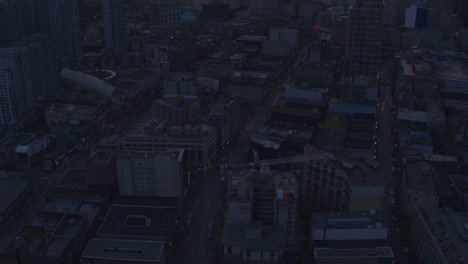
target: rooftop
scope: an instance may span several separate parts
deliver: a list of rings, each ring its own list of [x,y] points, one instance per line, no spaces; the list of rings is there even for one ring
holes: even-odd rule
[[[349,124],[349,116],[345,114],[341,114],[329,112],[328,113],[325,118],[325,119],[320,127],[317,141],[320,148],[339,148],[339,149],[343,148],[346,141],[348,122]]]
[[[391,247],[378,247],[376,248],[363,248],[343,249],[321,248],[314,248],[314,254],[316,259],[331,258],[341,258],[345,259],[354,258],[393,258],[394,256]]]
[[[416,208],[416,213],[424,222],[426,229],[434,243],[438,245],[438,253],[445,258],[445,263],[457,263],[464,264],[468,263],[468,214],[464,213],[456,213],[443,209],[436,209],[429,211],[427,211],[421,208]],[[461,262],[460,259],[464,259]]]
[[[117,205],[113,204],[109,210],[105,221],[100,228],[98,232],[98,237],[103,238],[123,239],[150,240],[165,240],[169,235],[170,230],[175,221],[177,211],[175,206],[153,206],[147,205],[143,206],[135,205]]]
[[[92,195],[81,195],[63,194],[59,194],[49,193],[45,198],[39,209],[40,211],[53,212],[60,212],[72,214],[81,214],[87,216],[88,225],[92,224],[105,201],[104,196]]]
[[[252,224],[248,225],[241,225],[225,224],[223,232],[223,245],[230,246],[236,246],[241,248],[245,250],[258,251],[274,251],[281,250],[284,246],[285,239],[284,234],[284,230],[277,226],[269,227]]]
[[[261,36],[245,35],[240,35],[236,40],[236,41],[247,42],[260,42],[265,39],[269,39],[265,36]]]
[[[164,243],[157,241],[144,241],[126,240],[104,239],[92,238],[89,242],[81,257],[84,259],[91,259],[112,260],[132,262],[133,261],[147,261],[156,262],[160,261],[164,251]]]
[[[80,228],[86,220],[86,216],[85,215],[73,214],[67,214],[58,225],[56,229],[55,228],[54,236],[61,237],[69,239],[74,239],[72,238],[76,237],[77,233],[80,229]]]
[[[311,226],[315,229],[321,229],[325,228],[334,229],[358,229],[381,228],[385,228],[386,226],[383,213],[374,209],[369,209],[369,211],[355,211],[345,212],[323,213],[313,213],[311,219]]]
[[[14,134],[6,137],[0,140],[0,151],[5,151],[6,149],[10,149],[10,148],[14,150],[18,145],[25,145],[34,139],[34,135],[32,134],[28,134],[23,133],[19,134]]]
[[[31,183],[31,179],[25,178],[23,177],[23,173],[19,172],[12,172],[0,171],[0,192],[2,196],[0,200],[0,212],[6,211],[10,206],[12,202],[16,200],[18,196],[26,190]]]
[[[423,192],[427,194],[431,194],[436,192],[436,188],[434,183],[433,176],[434,171],[432,166],[430,162],[420,159],[414,159],[406,158],[403,160],[404,166],[403,170],[406,176],[405,178],[407,182],[407,186],[413,190],[419,191]]]
[[[261,185],[261,187],[277,189],[289,189],[292,195],[296,195],[297,184],[296,179],[290,172],[285,172],[273,171],[263,172],[256,170],[249,170],[247,171],[241,171],[237,174],[232,174],[236,176],[231,176],[230,187],[235,187],[239,186],[246,187],[252,187],[256,185]]]

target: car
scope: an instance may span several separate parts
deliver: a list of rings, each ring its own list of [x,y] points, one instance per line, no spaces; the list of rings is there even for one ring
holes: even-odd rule
[[[396,233],[399,234],[400,234],[401,230],[400,232],[400,228],[395,228]]]
[[[220,184],[224,184],[225,180],[225,177],[221,177],[220,180]]]
[[[409,253],[409,251],[408,247],[403,247],[403,249],[405,253]]]
[[[395,215],[392,216],[393,221],[397,221],[397,219]]]

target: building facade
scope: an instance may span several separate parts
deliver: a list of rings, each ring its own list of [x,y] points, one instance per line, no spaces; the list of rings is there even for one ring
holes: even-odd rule
[[[0,101],[2,102],[0,105],[0,125],[7,127],[13,131],[21,129],[29,119],[33,108],[33,95],[31,73],[31,67],[28,49],[23,47],[16,47],[12,48],[0,48]]]
[[[383,0],[357,0],[357,5],[350,8],[348,16],[348,26],[347,41],[345,61],[345,67],[344,76],[351,77],[362,75],[377,77],[379,69],[382,33],[383,5]]]
[[[151,153],[123,152],[117,160],[117,175],[119,183],[119,191],[120,195],[133,196],[172,197],[180,197],[183,192],[183,163],[184,149],[161,153]]]
[[[104,40],[106,49],[111,49],[117,53],[124,53],[128,51],[127,24],[125,8],[125,0],[103,0],[103,11],[104,33]]]

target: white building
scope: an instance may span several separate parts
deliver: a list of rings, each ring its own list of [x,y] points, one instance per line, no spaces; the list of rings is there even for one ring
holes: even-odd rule
[[[158,153],[123,152],[116,162],[119,187],[119,191],[120,195],[131,196],[174,197],[180,197],[183,192],[183,163],[184,149]]]

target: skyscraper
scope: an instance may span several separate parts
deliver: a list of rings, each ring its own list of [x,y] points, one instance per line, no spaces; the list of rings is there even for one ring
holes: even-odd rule
[[[180,29],[181,20],[181,16],[183,12],[183,5],[181,1],[177,0],[150,0],[150,24],[153,31],[162,35],[169,35],[174,34],[176,30]]]
[[[33,98],[31,76],[31,68],[28,53],[28,49],[23,47],[13,47],[11,48],[0,48],[0,126],[5,126],[14,131],[17,131],[22,128],[29,117],[33,106]]]
[[[103,13],[104,31],[105,49],[111,49],[118,53],[123,53],[128,51],[127,26],[126,19],[125,4],[125,0],[103,0]]]
[[[50,30],[50,34],[55,43],[55,47],[57,51],[59,62],[63,65],[74,65],[79,64],[81,57],[80,30],[78,10],[77,0],[47,0],[49,4]]]
[[[346,51],[344,77],[368,76],[373,77],[377,77],[379,69],[382,33],[383,5],[383,0],[358,0],[356,6],[351,7],[349,11],[347,40],[346,47]]]
[[[0,44],[4,44],[17,39],[17,30],[15,14],[11,5],[8,1],[4,0],[0,0],[0,29],[1,27],[0,34]]]
[[[35,34],[24,37],[22,41],[15,45],[19,47],[25,47],[28,49],[30,66],[31,68],[31,77],[33,98],[36,99],[40,97],[48,99],[53,98],[57,95],[59,87],[59,72],[57,68],[57,59],[56,52],[53,47],[53,42],[47,35],[41,34]]]

